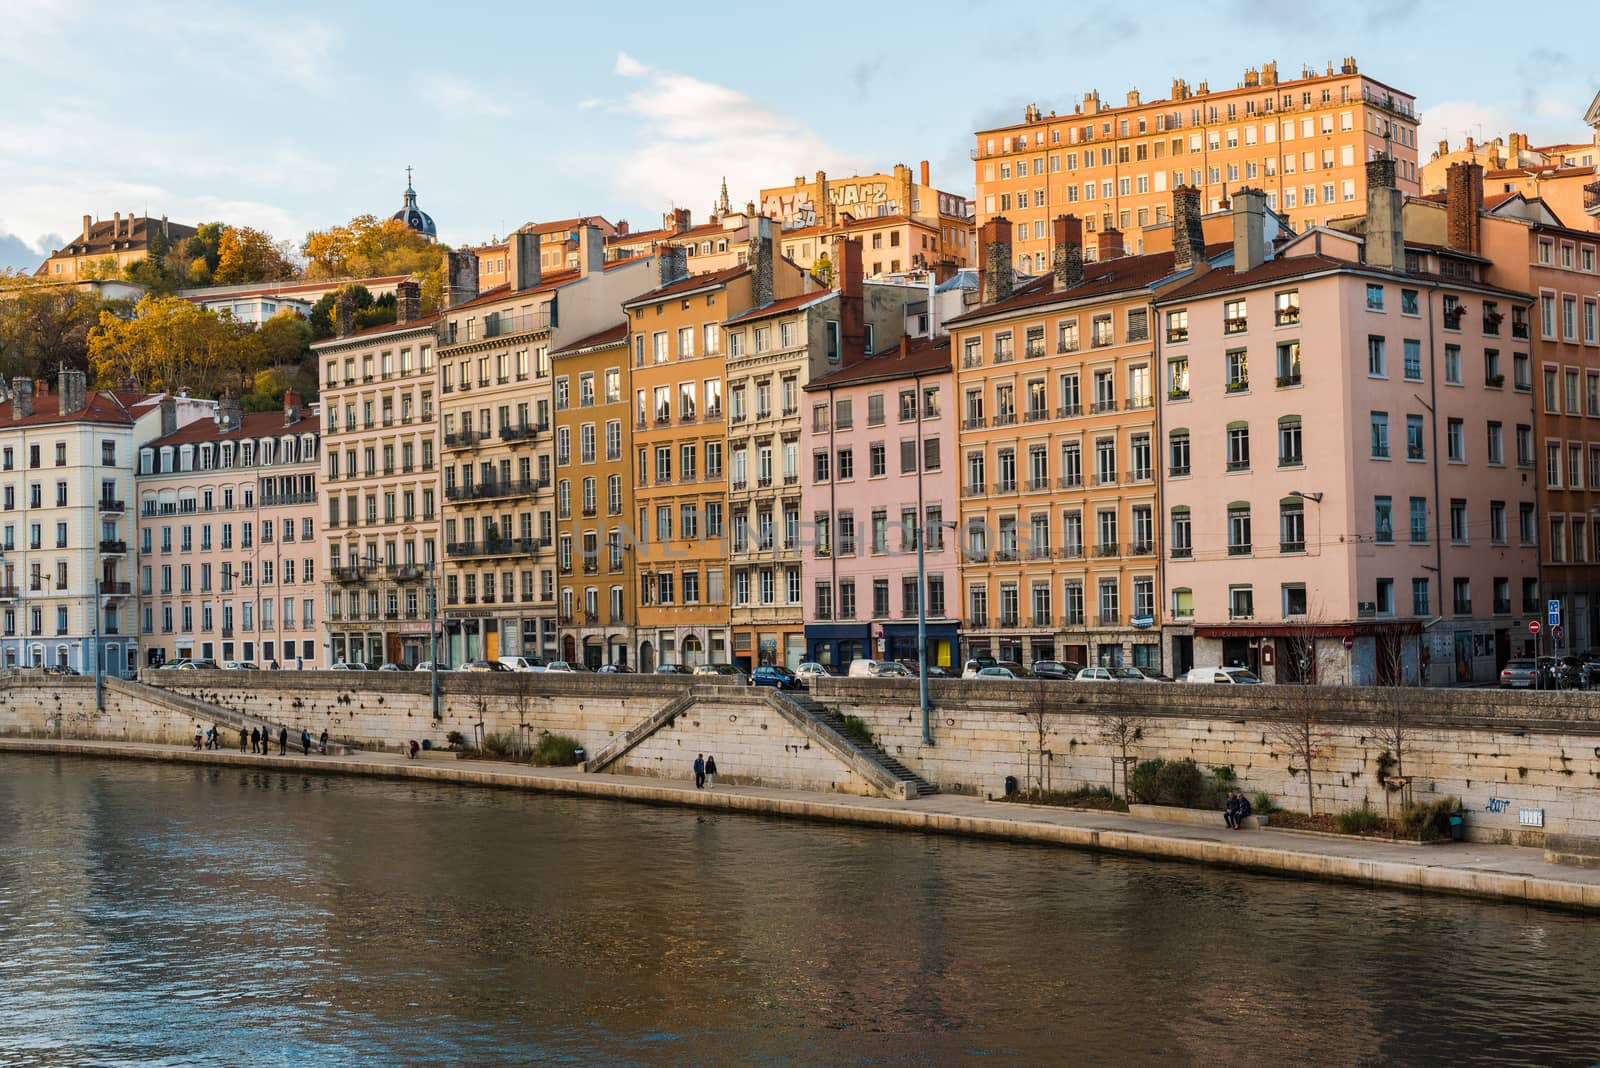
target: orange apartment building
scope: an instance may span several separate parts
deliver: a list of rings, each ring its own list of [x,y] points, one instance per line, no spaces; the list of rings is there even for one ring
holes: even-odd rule
[[[810,180],[798,176],[791,186],[763,189],[760,193],[760,211],[782,225],[781,254],[808,270],[826,255],[831,263],[838,264],[837,242],[847,237],[862,240],[864,269],[868,277],[932,267],[943,262],[957,268],[972,264],[971,202],[962,196],[932,187],[928,161],[921,162],[917,181],[908,165],[896,164],[892,172],[832,179],[821,170]]]
[[[538,239],[538,256],[541,271],[549,275],[575,269],[579,266],[580,246],[580,233],[585,226],[598,227],[608,240],[619,229],[601,216],[582,216],[576,218],[540,223],[528,223],[516,232],[535,235]],[[509,279],[508,261],[511,240],[502,240],[474,248],[478,257],[479,289],[483,293],[506,283]]]
[[[967,650],[1022,662],[1058,658],[1082,664],[1160,666],[1156,389],[1163,387],[1151,329],[1149,303],[1156,283],[1201,265],[1205,245],[1184,244],[1180,250],[1124,257],[1119,231],[1099,230],[1095,259],[1085,264],[1083,223],[1070,215],[1053,221],[1053,270],[1013,290],[1012,223],[1000,215],[979,230],[984,263],[980,307],[951,321],[961,425],[960,489],[965,611],[961,633]],[[1178,204],[1200,241],[1199,193],[1192,191],[1188,202]]]
[[[607,259],[624,260],[652,254],[657,249],[667,246],[682,248],[685,252],[690,273],[707,273],[743,265],[746,261],[751,234],[751,220],[756,218],[753,205],[747,205],[745,212],[735,212],[727,205],[725,188],[722,201],[706,222],[696,225],[688,208],[676,208],[664,215],[662,228],[634,233],[621,224],[607,242]]]
[[[803,292],[806,274],[775,255],[771,220],[758,219],[742,265],[690,276],[681,245],[659,246],[661,286],[627,301],[634,402],[635,501],[638,517],[632,540],[638,584],[635,666],[647,672],[659,664],[732,663],[732,646],[727,584],[725,433],[724,389],[727,357],[722,324],[736,315]]]
[[[1052,218],[1064,212],[1080,216],[1089,234],[1113,227],[1128,235],[1166,221],[1171,192],[1180,185],[1199,187],[1205,212],[1222,209],[1230,190],[1246,185],[1266,191],[1268,207],[1299,229],[1363,210],[1366,161],[1385,151],[1397,160],[1399,189],[1418,192],[1418,118],[1412,97],[1360,73],[1353,58],[1346,58],[1337,70],[1330,64],[1325,74],[1304,68],[1299,79],[1280,80],[1275,61],[1247,71],[1237,88],[1216,91],[1175,78],[1168,98],[1147,102],[1133,89],[1121,107],[1104,104],[1096,92],[1087,93],[1071,114],[1046,113],[1030,104],[1022,123],[978,131],[974,153],[979,224],[1003,214],[1013,227],[1013,266],[1023,273],[1044,274],[1053,262]],[[1129,253],[1146,252],[1135,235]]]
[[[628,550],[627,529],[633,511],[632,444],[628,388],[628,328],[617,307],[618,322],[552,353],[557,394],[569,398],[555,409],[556,434],[571,441],[570,463],[558,471],[557,546],[561,660],[586,664],[592,671],[604,664],[632,665],[634,598],[633,553]]]

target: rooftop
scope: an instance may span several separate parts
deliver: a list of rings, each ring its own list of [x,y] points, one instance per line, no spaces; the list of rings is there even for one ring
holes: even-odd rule
[[[951,340],[948,334],[934,339],[902,336],[891,349],[879,352],[812,381],[804,387],[808,391],[831,389],[880,381],[952,371]]]
[[[293,424],[285,424],[285,413],[281,410],[243,414],[239,427],[223,432],[211,419],[203,418],[194,420],[173,432],[150,443],[150,447],[157,447],[209,441],[231,441],[275,437],[290,434],[318,433],[320,429],[320,417],[303,407],[301,418]]]

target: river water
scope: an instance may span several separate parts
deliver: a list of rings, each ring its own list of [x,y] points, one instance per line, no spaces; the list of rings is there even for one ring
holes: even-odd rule
[[[786,1064],[1592,1064],[1600,1061],[1600,923],[1560,912],[1253,876],[1063,850],[427,784],[38,756],[0,755],[0,1065],[123,1064]]]

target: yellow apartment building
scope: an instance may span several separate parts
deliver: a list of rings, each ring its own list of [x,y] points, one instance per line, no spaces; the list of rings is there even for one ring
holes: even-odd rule
[[[932,186],[928,161],[922,161],[918,176],[907,165],[897,164],[891,172],[834,179],[819,170],[811,180],[798,176],[791,186],[762,189],[759,202],[762,213],[779,221],[783,229],[780,243],[782,254],[808,270],[825,256],[834,264],[839,259],[838,243],[847,236],[863,241],[865,271],[868,276],[927,268],[943,262],[959,268],[971,264],[971,200]]]

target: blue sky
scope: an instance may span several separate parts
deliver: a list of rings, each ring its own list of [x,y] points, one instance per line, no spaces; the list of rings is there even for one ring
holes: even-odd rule
[[[0,71],[0,265],[32,265],[89,214],[139,211],[188,222],[218,219],[255,225],[297,242],[310,229],[398,207],[406,165],[414,165],[420,202],[448,243],[480,242],[529,220],[597,213],[650,226],[672,202],[706,212],[725,174],[735,203],[820,168],[844,175],[930,159],[936,185],[970,193],[972,130],[1019,118],[1026,103],[1068,111],[1088,88],[1114,99],[1137,86],[1147,99],[1166,95],[1172,76],[1231,87],[1248,67],[1276,57],[1282,75],[1354,53],[1363,71],[1418,96],[1426,144],[1521,128],[1537,142],[1583,138],[1582,114],[1600,85],[1600,72],[1579,50],[1593,12],[1576,0],[1547,3],[1504,38],[1488,28],[1507,19],[1503,3],[1361,0],[1325,5],[1264,4],[1255,0],[1111,5],[1085,15],[1077,5],[962,3],[875,6],[618,3],[281,3],[4,0]]]

